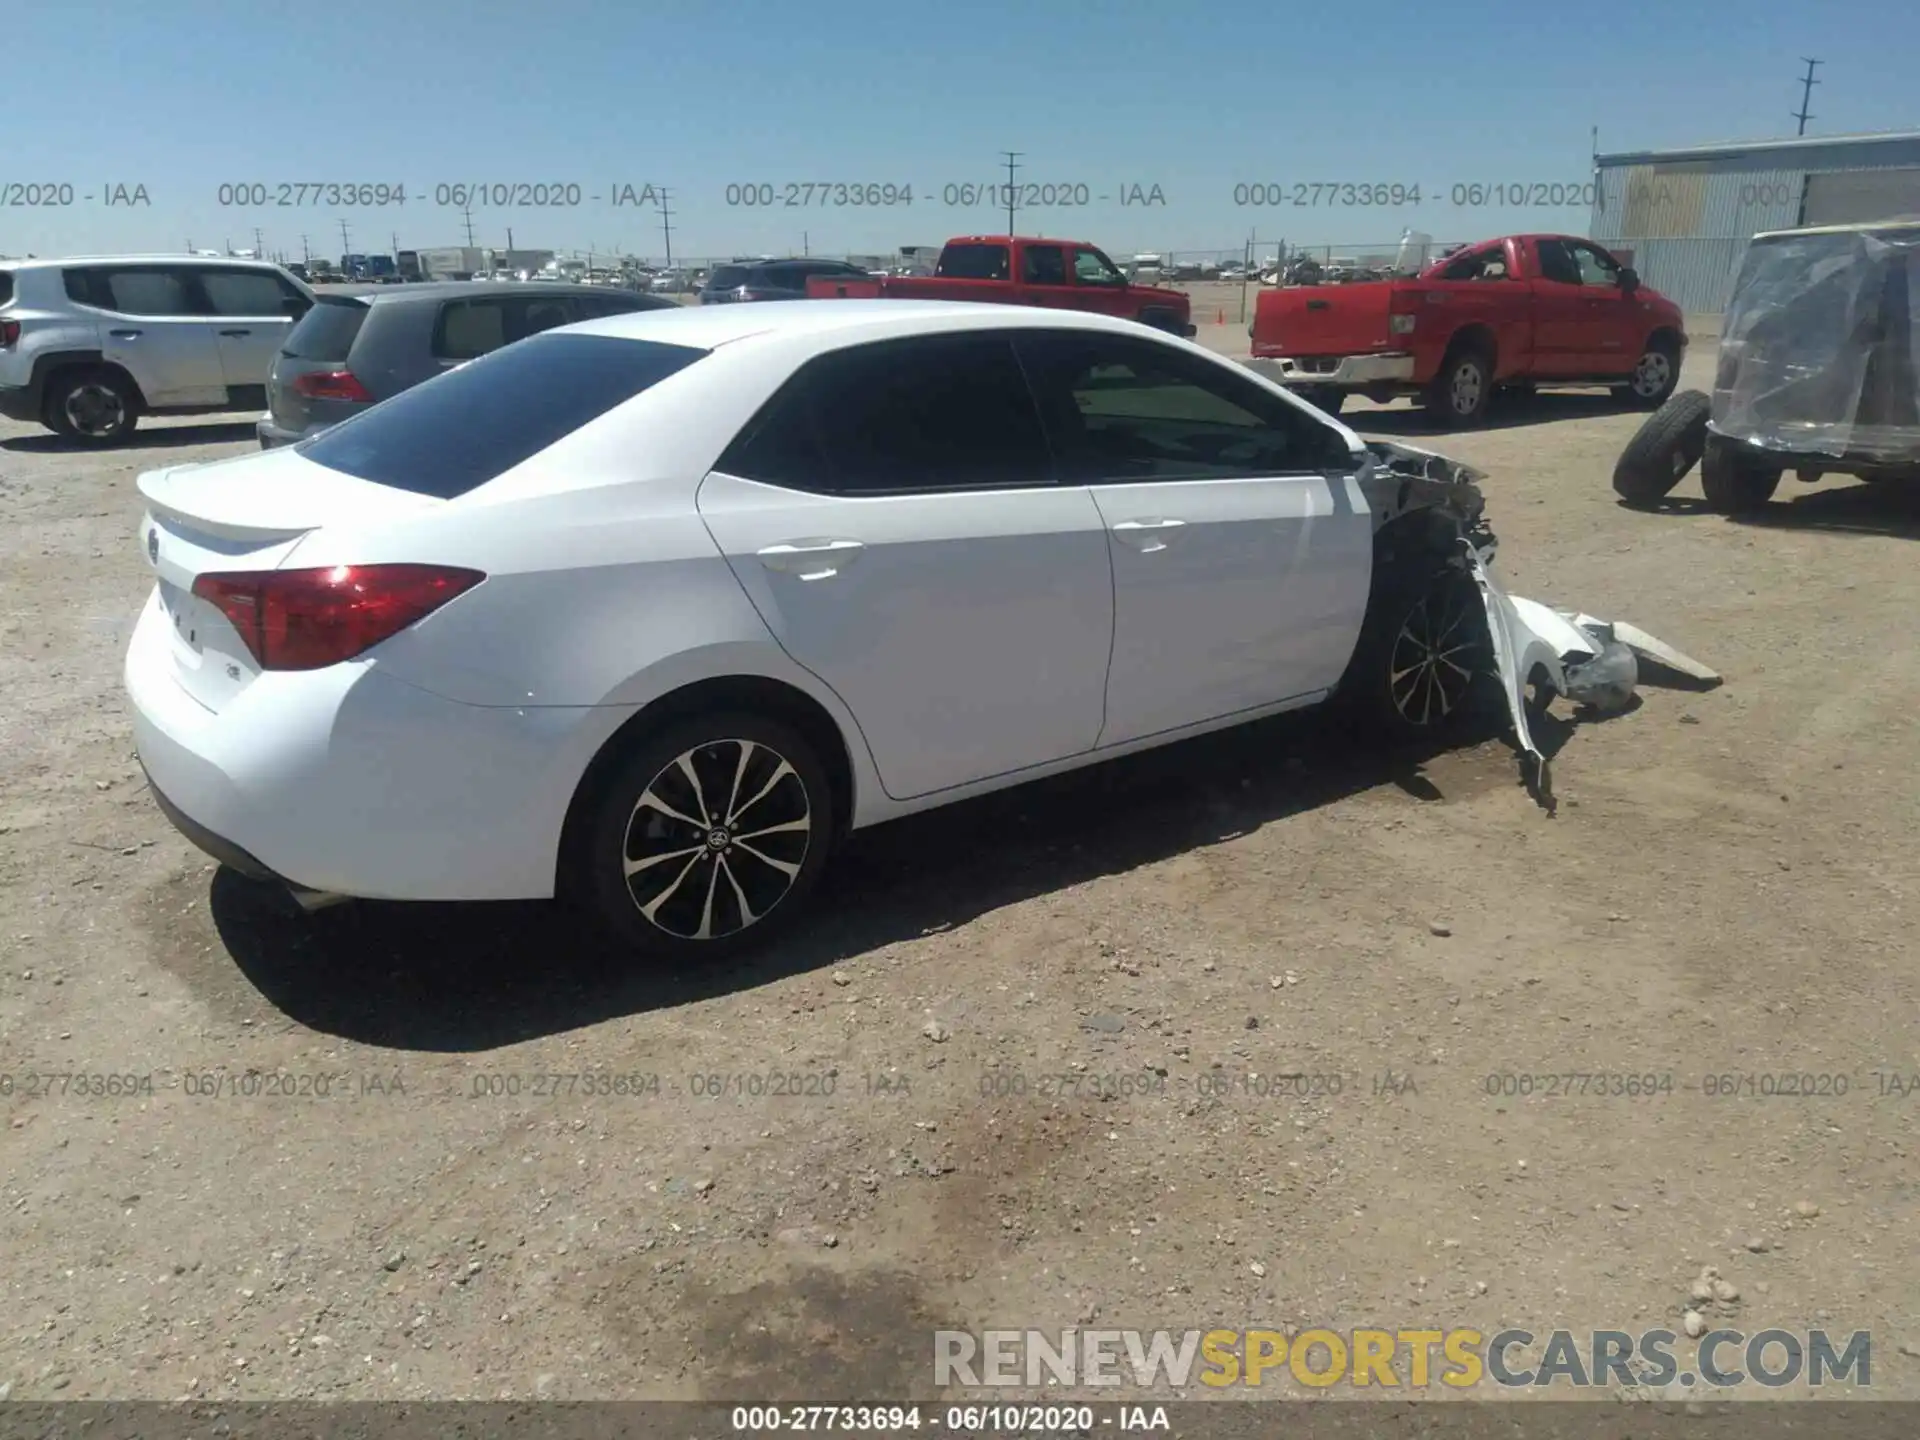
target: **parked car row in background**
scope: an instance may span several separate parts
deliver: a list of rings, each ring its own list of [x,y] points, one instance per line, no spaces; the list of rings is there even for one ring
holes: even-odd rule
[[[130,435],[143,415],[193,415],[248,410],[266,412],[257,425],[262,446],[290,443],[421,381],[528,335],[579,321],[677,304],[665,296],[568,284],[451,282],[384,288],[358,295],[318,292],[284,268],[262,261],[185,256],[11,261],[0,265],[0,413],[90,444],[111,444]]]

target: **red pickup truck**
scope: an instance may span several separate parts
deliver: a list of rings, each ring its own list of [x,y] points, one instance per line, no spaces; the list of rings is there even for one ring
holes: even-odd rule
[[[999,235],[956,237],[943,246],[933,277],[871,277],[813,276],[807,283],[808,298],[895,298],[1016,304],[1090,311],[1132,319],[1184,337],[1195,335],[1189,296],[1179,291],[1132,284],[1100,249],[1084,242]]]
[[[1323,409],[1336,414],[1347,393],[1359,393],[1382,402],[1399,395],[1418,395],[1437,422],[1458,428],[1480,422],[1496,389],[1608,384],[1623,401],[1655,409],[1674,391],[1688,341],[1679,307],[1639,282],[1635,272],[1590,239],[1558,235],[1520,235],[1491,240],[1446,255],[1414,278],[1339,285],[1313,285],[1268,289],[1260,294],[1251,328],[1253,368],[1294,389]]]

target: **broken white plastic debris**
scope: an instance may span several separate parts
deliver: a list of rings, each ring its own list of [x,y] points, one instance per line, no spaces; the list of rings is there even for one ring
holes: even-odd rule
[[[1614,622],[1612,627],[1614,638],[1626,645],[1640,658],[1651,661],[1676,672],[1704,682],[1719,683],[1723,677],[1717,672],[1644,631],[1625,622]]]
[[[1614,711],[1630,703],[1639,676],[1635,660],[1644,660],[1702,682],[1720,683],[1721,675],[1630,623],[1604,620],[1579,612],[1557,611],[1536,601],[1506,594],[1491,575],[1492,545],[1480,548],[1463,541],[1487,610],[1490,638],[1518,745],[1536,764],[1537,795],[1552,809],[1548,761],[1532,739],[1528,723],[1526,687],[1538,676],[1557,694]]]
[[[1537,788],[1541,798],[1551,805],[1550,773],[1547,758],[1533,741],[1528,724],[1526,688],[1535,673],[1543,673],[1556,693],[1564,693],[1565,679],[1560,649],[1570,635],[1580,656],[1596,654],[1586,637],[1568,621],[1544,606],[1504,594],[1489,570],[1491,547],[1482,552],[1468,543],[1466,547],[1473,575],[1481,590],[1489,622],[1489,635],[1497,668],[1502,681],[1517,744],[1535,763]],[[1529,618],[1540,622],[1548,633],[1542,634],[1529,624]]]

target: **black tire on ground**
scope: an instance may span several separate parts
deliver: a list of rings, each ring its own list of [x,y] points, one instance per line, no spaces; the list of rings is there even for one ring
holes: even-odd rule
[[[1776,491],[1785,471],[1739,442],[1709,433],[1701,462],[1701,482],[1709,508],[1722,515],[1747,513],[1764,507]]]
[[[1354,724],[1390,743],[1447,742],[1484,729],[1498,688],[1483,596],[1471,574],[1430,548],[1397,552],[1385,546],[1376,555],[1376,581],[1353,657],[1337,693]]]
[[[1140,312],[1139,322],[1161,331],[1179,336],[1183,328],[1180,319],[1175,313],[1162,309],[1151,309]]]
[[[1652,338],[1637,361],[1632,377],[1627,383],[1612,388],[1613,395],[1620,402],[1638,408],[1659,409],[1673,394],[1679,382],[1682,354],[1679,344],[1669,336],[1661,335]]]
[[[49,381],[44,401],[43,422],[53,433],[93,446],[115,445],[133,433],[142,407],[136,389],[121,373],[107,367],[84,367],[59,372]]]
[[[836,823],[827,769],[804,738],[783,723],[743,713],[719,713],[679,720],[643,738],[612,771],[562,885],[617,942],[646,956],[677,962],[716,960],[775,938],[794,921],[827,862]]]
[[[1711,398],[1703,392],[1689,390],[1674,395],[1645,421],[1621,453],[1613,472],[1612,486],[1628,505],[1647,507],[1665,497],[1700,460],[1707,443]]]
[[[1490,357],[1478,346],[1462,345],[1448,353],[1423,398],[1428,417],[1445,428],[1458,429],[1475,427],[1484,421],[1494,390]]]
[[[1334,386],[1299,386],[1295,393],[1327,415],[1336,417],[1341,413],[1347,393],[1344,389]]]

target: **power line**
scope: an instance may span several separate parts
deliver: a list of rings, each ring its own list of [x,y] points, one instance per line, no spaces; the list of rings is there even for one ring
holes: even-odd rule
[[[1808,119],[1815,118],[1809,111],[1811,89],[1819,82],[1813,78],[1814,69],[1824,61],[1802,57],[1804,63],[1808,67],[1806,75],[1803,79],[1803,99],[1800,111],[1794,113],[1799,123],[1798,135],[1804,136]]]

